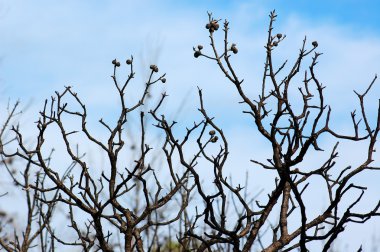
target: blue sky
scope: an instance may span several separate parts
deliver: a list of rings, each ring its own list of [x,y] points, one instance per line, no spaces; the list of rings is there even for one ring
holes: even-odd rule
[[[359,43],[365,43],[371,40],[378,40],[380,36],[379,17],[376,12],[380,5],[374,1],[211,1],[141,1],[137,3],[133,1],[67,1],[63,2],[53,1],[1,1],[0,12],[1,52],[1,85],[7,95],[24,99],[34,98],[35,89],[42,93],[42,97],[48,96],[51,92],[68,83],[80,83],[79,88],[87,86],[102,88],[98,83],[101,77],[105,82],[109,75],[110,60],[116,57],[123,59],[133,54],[137,61],[143,59],[137,54],[144,54],[147,61],[156,61],[150,55],[159,52],[158,63],[178,65],[178,61],[191,63],[192,70],[201,64],[190,57],[192,53],[191,47],[199,42],[205,42],[208,36],[202,28],[207,18],[206,11],[212,11],[217,17],[230,19],[233,33],[249,41],[239,41],[246,55],[256,51],[255,62],[261,62],[264,33],[268,22],[267,15],[271,9],[276,9],[279,16],[277,25],[281,32],[288,34],[288,41],[297,46],[301,43],[299,38],[305,35],[312,36],[316,33],[324,36],[311,38],[338,44],[355,42],[361,51],[359,57],[366,57],[371,48],[360,48]],[[329,57],[347,57],[344,46],[340,49],[321,42],[321,50]],[[332,55],[329,51],[341,50],[341,55]],[[176,57],[176,49],[180,52],[181,57]],[[289,36],[293,32],[297,34],[293,38]],[[170,75],[171,68],[165,70]],[[328,38],[327,34],[336,36]],[[370,75],[375,73],[369,69]],[[195,79],[189,86],[194,85]],[[354,54],[351,59],[356,59]]]
[[[294,59],[305,35],[310,41],[317,40],[320,44],[319,51],[325,53],[320,59],[318,73],[323,83],[327,86],[326,93],[327,101],[333,106],[334,126],[344,131],[350,130],[346,124],[350,123],[349,112],[358,104],[352,90],[363,90],[376,73],[380,73],[380,14],[380,2],[373,0],[356,1],[352,0],[320,1],[291,0],[287,1],[223,1],[150,1],[146,0],[136,1],[42,1],[0,0],[0,106],[4,107],[9,96],[12,100],[20,99],[25,104],[32,101],[24,120],[32,123],[37,117],[35,112],[40,109],[44,99],[49,97],[57,90],[62,90],[64,85],[72,85],[86,103],[94,116],[94,122],[101,117],[112,118],[118,105],[110,77],[112,73],[111,59],[117,58],[122,62],[134,54],[137,76],[134,83],[136,90],[140,90],[150,64],[157,64],[162,72],[167,72],[167,84],[157,87],[157,94],[164,89],[170,95],[165,108],[170,115],[184,98],[188,98],[184,111],[178,118],[187,123],[197,114],[198,103],[196,86],[203,88],[207,108],[216,118],[231,139],[232,145],[239,149],[239,154],[247,156],[247,161],[241,165],[248,165],[253,152],[258,158],[268,152],[264,149],[258,148],[244,142],[248,139],[260,146],[266,146],[262,139],[257,137],[248,120],[241,113],[242,108],[232,86],[226,81],[213,63],[204,59],[193,59],[192,47],[200,43],[207,47],[208,35],[204,27],[207,21],[207,11],[213,11],[215,18],[227,18],[231,24],[231,39],[239,46],[239,53],[233,59],[240,76],[245,79],[252,95],[258,94],[255,85],[259,86],[264,59],[264,47],[269,12],[275,8],[279,16],[275,27],[276,31],[288,36],[278,51],[278,62],[285,58]],[[342,156],[346,163],[354,162],[358,155],[351,144],[342,147]],[[380,189],[376,179],[365,177],[373,190],[369,195],[375,197]],[[369,104],[375,104],[380,93],[379,82],[370,98]],[[232,155],[233,162],[240,162],[241,157]],[[130,95],[131,100],[138,98],[133,91]],[[374,114],[376,106],[370,106],[369,111]],[[258,187],[260,180],[268,181],[258,175]],[[310,157],[310,164],[318,157]],[[125,73],[120,73],[119,78],[125,77]]]

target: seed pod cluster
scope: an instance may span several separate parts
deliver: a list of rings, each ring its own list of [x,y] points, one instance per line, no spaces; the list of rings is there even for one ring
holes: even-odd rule
[[[218,138],[219,137],[215,136],[210,140],[212,143],[216,143],[218,139]]]
[[[238,48],[237,50],[236,44],[232,44],[231,49],[231,51],[235,54],[239,53],[238,52]]]
[[[201,55],[201,52],[198,50],[197,49],[194,53],[194,57],[197,58]]]
[[[197,48],[199,50],[197,50],[194,48],[193,47],[194,53],[194,57],[197,58],[202,54],[201,51],[203,48],[203,46],[202,45],[198,45]]]
[[[150,69],[157,73],[159,70],[157,66],[155,65],[150,65]]]
[[[202,55],[201,49],[202,50],[203,49],[203,45],[198,45],[196,50],[194,46],[193,48],[194,52],[194,57],[197,58]]]
[[[208,29],[210,33],[212,33],[217,30],[219,29],[219,25],[217,20],[212,20],[207,24],[206,25],[206,29]]]
[[[115,58],[113,61],[112,59],[112,64],[116,67],[120,67],[120,62],[118,62]]]

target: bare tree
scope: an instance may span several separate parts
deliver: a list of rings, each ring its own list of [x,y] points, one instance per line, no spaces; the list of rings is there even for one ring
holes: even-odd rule
[[[25,215],[25,225],[19,226],[19,222],[12,214],[1,208],[0,219],[0,244],[1,248],[9,252],[14,251],[27,251],[32,248],[36,248],[40,251],[50,251],[49,247],[53,246],[54,242],[48,232],[46,228],[49,224],[55,207],[55,203],[49,204],[45,204],[41,199],[46,199],[45,183],[46,175],[42,170],[32,171],[32,164],[31,159],[27,160],[23,169],[18,168],[20,160],[16,159],[12,156],[1,156],[1,162],[0,167],[5,169],[3,174],[8,173],[12,183],[24,196],[25,201],[19,205],[26,210],[21,213]],[[15,122],[16,118],[21,112],[19,109],[20,102],[18,100],[12,107],[9,101],[7,108],[8,113],[2,126],[0,134],[0,147],[2,152],[4,147],[8,146],[17,140],[16,137],[11,137],[7,127]],[[56,192],[48,198],[56,199],[58,191],[54,191]],[[0,197],[6,197],[9,192],[5,190]],[[51,158],[50,154],[46,161],[48,164]],[[2,185],[3,190],[9,189]]]
[[[380,129],[380,104],[374,126],[369,122],[365,107],[365,99],[374,84],[376,76],[363,93],[355,92],[359,100],[360,118],[352,111],[353,135],[343,135],[330,128],[331,109],[326,103],[322,85],[316,75],[315,68],[321,53],[316,52],[318,44],[315,40],[309,47],[305,37],[297,58],[286,73],[288,61],[277,67],[274,63],[274,53],[286,36],[272,31],[276,16],[274,10],[270,15],[265,64],[260,94],[257,100],[249,97],[229,58],[238,52],[237,45],[229,42],[229,24],[226,20],[223,25],[224,36],[223,51],[218,51],[214,34],[219,31],[220,21],[213,18],[210,13],[206,28],[209,33],[212,54],[205,54],[202,44],[193,49],[195,58],[203,57],[216,62],[222,73],[235,87],[240,98],[247,108],[244,113],[251,117],[258,131],[272,146],[272,157],[265,163],[252,159],[253,164],[272,171],[276,177],[274,185],[265,202],[255,201],[257,195],[247,193],[248,179],[244,186],[234,184],[224,170],[230,151],[228,141],[221,127],[216,124],[205,107],[202,90],[198,89],[202,119],[187,128],[184,137],[177,136],[176,123],[160,113],[167,95],[163,93],[157,103],[150,108],[143,106],[152,86],[158,82],[166,83],[165,74],[158,76],[158,66],[151,65],[148,79],[137,103],[131,105],[125,97],[129,84],[135,76],[133,58],[125,60],[129,74],[124,84],[117,80],[117,71],[122,64],[116,59],[112,61],[114,70],[112,80],[120,101],[118,116],[115,123],[98,120],[108,134],[106,139],[96,136],[88,127],[88,112],[84,103],[69,85],[45,103],[37,123],[38,133],[33,147],[25,144],[23,133],[17,125],[12,127],[18,147],[12,151],[1,133],[0,151],[4,165],[10,159],[24,163],[21,180],[6,166],[15,184],[24,189],[28,215],[26,228],[22,235],[22,242],[17,234],[12,239],[0,237],[0,246],[8,251],[27,251],[37,245],[41,251],[54,251],[58,245],[86,251],[251,251],[255,249],[263,251],[289,251],[296,249],[307,252],[310,242],[320,240],[324,242],[323,250],[327,252],[347,224],[364,222],[379,214],[380,202],[376,202],[372,210],[365,212],[357,212],[353,209],[361,200],[366,188],[352,182],[359,173],[380,168],[373,166],[375,145]],[[337,157],[338,143],[333,146],[329,156],[322,166],[313,169],[305,170],[300,167],[305,157],[314,150],[322,151],[317,142],[323,135],[356,142],[367,141],[366,157],[360,165],[346,168],[334,172]],[[324,180],[329,200],[326,207],[318,216],[310,218],[304,193],[315,176]],[[98,147],[106,158],[106,167],[87,164],[85,155],[75,141],[80,137]],[[52,164],[53,151],[49,149],[47,132],[55,130],[57,138],[63,141],[70,162],[66,164]],[[126,133],[130,116],[139,117],[138,143],[133,151],[138,154],[133,165],[127,165],[129,140]],[[153,120],[155,127],[163,133],[161,145],[157,148],[165,163],[156,163],[152,158],[154,150],[150,144],[147,132],[154,129],[145,123],[148,116]],[[311,63],[304,72],[303,86],[298,89],[302,101],[300,106],[289,97],[290,88],[294,86],[294,78],[301,73],[305,58],[311,58]],[[199,170],[199,166],[213,171],[212,186],[203,183]],[[55,218],[58,208],[67,210],[68,228],[57,225],[59,217]],[[67,126],[67,120],[77,120],[80,126],[75,130]],[[346,197],[354,190],[360,190],[360,195],[354,199]],[[216,155],[208,146],[220,143]],[[34,182],[30,180],[31,169],[36,174]],[[4,132],[10,123],[8,119],[0,132]],[[274,225],[270,220],[271,216],[278,220]],[[195,153],[188,147],[195,145]],[[14,117],[12,111],[7,118]]]
[[[124,97],[127,86],[134,77],[133,66],[133,59],[127,59],[130,73],[125,83],[119,84],[116,77],[116,69],[120,66],[120,62],[113,60],[114,74],[112,78],[120,98],[120,110],[117,122],[112,126],[101,119],[99,121],[109,133],[107,141],[103,143],[91,134],[87,127],[87,109],[78,96],[70,87],[66,87],[62,93],[57,92],[55,97],[46,101],[37,124],[39,132],[36,142],[36,146],[30,149],[24,144],[23,137],[18,127],[13,127],[19,147],[16,152],[9,154],[3,153],[5,157],[15,157],[27,160],[28,165],[41,169],[45,177],[50,179],[51,187],[43,187],[38,184],[28,184],[26,190],[30,188],[36,191],[35,196],[42,204],[49,206],[60,204],[66,205],[68,209],[70,225],[78,237],[73,241],[68,241],[56,235],[53,227],[49,225],[46,228],[54,239],[60,243],[65,245],[82,247],[83,251],[88,251],[94,246],[103,251],[112,251],[119,245],[111,236],[111,230],[116,229],[123,237],[123,250],[128,251],[136,250],[143,251],[145,238],[141,235],[153,228],[168,225],[178,220],[188,203],[188,198],[193,186],[187,184],[189,171],[174,171],[171,161],[172,150],[168,147],[166,142],[162,147],[167,157],[167,167],[170,177],[166,188],[155,174],[160,168],[153,169],[147,161],[149,153],[152,149],[146,142],[144,120],[145,114],[142,110],[139,115],[141,124],[139,150],[140,154],[133,167],[124,167],[124,172],[119,168],[120,162],[120,154],[125,144],[123,132],[128,120],[128,115],[138,110],[144,103],[149,91],[150,86],[158,82],[166,82],[164,75],[155,78],[158,69],[156,65],[151,65],[151,73],[141,97],[137,104],[127,105]],[[52,168],[44,150],[45,136],[46,131],[54,125],[58,129],[72,163],[63,174]],[[83,133],[88,140],[101,148],[108,158],[108,167],[97,177],[97,170],[86,163],[77,146],[73,146],[71,137]],[[79,119],[82,125],[80,130],[68,131],[65,126],[64,119],[67,115]],[[176,214],[164,219],[158,216],[159,209],[167,204],[176,205]],[[137,194],[141,194],[144,202],[140,208],[130,204],[127,199]],[[71,110],[64,99],[73,98],[78,105],[80,110]],[[82,218],[87,219],[85,225],[81,227],[77,222]],[[173,199],[178,194],[180,198],[179,207]],[[154,180],[155,187],[148,187],[148,180]],[[79,169],[78,180],[72,175]],[[48,216],[44,213],[43,220],[48,223]],[[156,240],[152,239],[150,246],[154,245]],[[49,194],[45,197],[40,197],[45,193]],[[142,192],[134,189],[141,188]]]
[[[249,97],[243,87],[243,80],[238,77],[234,68],[230,61],[230,57],[238,52],[236,45],[229,43],[229,24],[226,20],[223,25],[224,37],[224,51],[218,52],[213,34],[219,29],[219,20],[215,20],[209,13],[209,23],[205,26],[209,31],[212,55],[202,54],[203,47],[194,48],[195,58],[202,56],[216,62],[221,71],[236,88],[239,95],[248,108],[244,113],[251,116],[260,134],[271,143],[273,156],[266,164],[255,160],[251,161],[265,169],[273,170],[277,175],[275,186],[264,204],[257,203],[255,208],[250,207],[240,194],[242,188],[234,186],[225,179],[223,168],[229,152],[228,143],[221,129],[215,125],[204,108],[201,89],[199,93],[201,105],[200,111],[205,118],[204,127],[210,126],[218,132],[222,140],[220,152],[216,157],[211,157],[204,151],[206,144],[198,143],[204,157],[214,166],[216,191],[215,195],[205,195],[201,184],[197,182],[197,189],[204,201],[206,206],[201,215],[212,232],[198,236],[191,228],[188,234],[200,240],[204,248],[211,248],[214,244],[225,243],[231,244],[234,251],[250,251],[254,243],[258,241],[260,232],[276,205],[280,203],[279,219],[278,224],[273,227],[273,238],[270,244],[262,247],[262,251],[289,251],[298,247],[302,251],[307,251],[307,243],[316,240],[325,240],[323,251],[327,251],[348,223],[364,223],[372,217],[379,215],[380,202],[377,202],[371,211],[363,213],[353,212],[353,208],[361,199],[366,188],[351,182],[355,176],[366,170],[379,170],[380,167],[371,166],[374,160],[375,145],[380,129],[380,106],[374,126],[370,124],[365,107],[365,98],[371,89],[377,77],[375,77],[366,90],[362,93],[355,92],[359,100],[361,119],[357,119],[355,111],[351,113],[354,131],[352,135],[341,135],[330,127],[331,108],[325,102],[322,85],[316,75],[315,70],[320,53],[316,52],[319,43],[313,41],[309,50],[305,38],[296,60],[281,80],[278,75],[283,71],[288,61],[276,68],[272,54],[285,38],[281,33],[273,34],[273,24],[277,16],[274,11],[270,13],[270,21],[266,46],[266,56],[261,93],[256,101]],[[340,171],[336,177],[331,172],[335,165],[338,143],[333,148],[330,156],[321,167],[308,171],[297,168],[312,148],[319,151],[318,140],[326,133],[337,139],[344,139],[352,141],[368,141],[368,147],[365,153],[366,157],[358,167],[348,167]],[[308,219],[303,194],[307,189],[311,177],[322,177],[325,182],[329,198],[328,206],[316,218]],[[298,112],[288,95],[295,76],[299,73],[304,59],[310,55],[313,60],[304,74],[304,86],[298,88],[304,104]],[[244,210],[244,214],[237,216],[236,225],[227,226],[226,203],[226,191],[232,191]],[[362,192],[340,215],[340,211],[347,193],[352,190],[358,190]],[[299,227],[289,231],[289,217],[296,212],[296,207],[299,212]],[[181,160],[191,171],[196,176],[193,166],[185,161]],[[359,126],[363,120],[365,133],[361,136]],[[166,134],[171,134],[171,128],[165,127]],[[312,93],[312,88],[316,88],[316,93]],[[221,201],[220,205],[216,205],[217,200]],[[179,150],[182,146],[176,145]],[[321,230],[325,230],[322,235]]]

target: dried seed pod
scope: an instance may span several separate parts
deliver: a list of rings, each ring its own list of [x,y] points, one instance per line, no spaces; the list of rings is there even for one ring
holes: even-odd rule
[[[157,66],[155,65],[150,65],[150,69],[154,71],[154,72],[158,72],[159,70]]]
[[[283,35],[280,33],[279,33],[275,36],[279,39],[281,39]]]
[[[276,41],[274,41],[273,44],[273,46],[277,47],[278,46],[278,42]]]
[[[213,134],[214,136],[216,132],[215,131],[215,130],[210,130],[209,133],[209,135],[213,136]]]
[[[318,47],[318,42],[317,41],[313,41],[312,44],[314,47]]]
[[[201,55],[201,52],[199,51],[195,51],[194,53],[194,57],[197,58]]]
[[[203,47],[202,45],[198,45],[197,47],[200,51],[201,49],[202,51]]]
[[[215,20],[211,22],[211,26],[215,29],[213,30],[218,30],[219,29],[219,25],[217,21]]]
[[[235,54],[239,53],[238,52],[238,48],[237,50],[236,44],[232,44],[231,49],[231,51]]]
[[[161,81],[162,83],[166,83],[166,78],[162,78]]]
[[[128,65],[132,64],[132,60],[131,59],[127,59],[126,62],[127,66]]]
[[[112,64],[115,65],[116,65],[117,61],[115,58],[113,61],[112,59]]]
[[[215,136],[211,139],[212,144],[213,143],[217,142],[218,138],[219,137]]]

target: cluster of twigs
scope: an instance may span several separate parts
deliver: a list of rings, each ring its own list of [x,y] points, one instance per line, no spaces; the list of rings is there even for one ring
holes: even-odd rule
[[[373,127],[369,122],[364,103],[365,97],[371,89],[377,77],[376,76],[363,94],[355,92],[360,102],[361,119],[357,120],[355,111],[351,113],[354,131],[353,136],[343,135],[338,133],[329,127],[331,108],[325,104],[323,89],[324,88],[316,76],[315,67],[321,53],[315,52],[318,45],[317,41],[312,42],[312,48],[308,50],[305,37],[298,56],[288,72],[280,80],[279,75],[285,68],[287,61],[277,68],[273,65],[273,53],[285,38],[281,33],[273,34],[273,24],[277,16],[273,10],[270,15],[270,22],[266,47],[266,59],[260,96],[258,100],[252,100],[243,89],[243,81],[238,77],[234,68],[230,61],[231,53],[236,53],[236,45],[229,46],[229,23],[224,21],[224,49],[220,54],[217,49],[213,30],[209,30],[212,51],[212,55],[207,55],[194,48],[196,58],[203,56],[216,62],[222,72],[235,87],[239,95],[248,108],[244,113],[250,114],[260,134],[271,143],[273,156],[266,164],[253,160],[251,161],[263,168],[272,170],[278,174],[278,181],[265,204],[257,204],[256,209],[250,208],[239,194],[239,188],[235,189],[224,180],[222,175],[224,161],[229,151],[226,140],[220,154],[210,161],[214,164],[216,171],[216,180],[223,185],[225,189],[235,193],[245,211],[244,215],[240,217],[236,225],[230,229],[225,226],[226,218],[223,214],[217,219],[213,218],[214,207],[211,198],[204,198],[207,206],[205,212],[205,222],[209,227],[217,232],[218,236],[208,236],[203,239],[203,245],[209,247],[216,243],[232,243],[235,251],[249,251],[254,243],[258,238],[264,224],[272,212],[275,205],[280,204],[279,221],[273,228],[273,240],[269,245],[261,247],[263,251],[289,251],[298,247],[303,251],[307,251],[307,243],[316,240],[326,240],[323,251],[327,251],[347,223],[354,222],[362,223],[374,216],[379,216],[380,201],[371,211],[364,213],[356,213],[351,210],[360,201],[366,188],[355,184],[351,182],[354,176],[366,170],[379,170],[380,167],[371,166],[375,149],[375,145],[380,129],[380,107]],[[297,168],[312,149],[322,151],[318,146],[318,139],[325,134],[329,134],[338,139],[357,141],[369,141],[365,160],[356,167],[348,167],[344,169],[335,178],[331,173],[338,155],[337,149],[338,143],[334,146],[330,156],[322,166],[310,171],[303,171]],[[322,177],[326,184],[329,200],[327,206],[321,214],[314,218],[308,219],[303,194],[308,187],[310,178],[318,176]],[[301,111],[297,113],[288,95],[295,76],[300,73],[301,66],[305,58],[310,55],[312,59],[309,69],[304,72],[304,86],[299,88],[303,103]],[[350,190],[361,190],[361,195],[352,202],[342,215],[337,214],[345,196]],[[288,229],[288,220],[297,207],[300,214],[299,227],[293,230]],[[218,193],[214,195],[224,200],[224,191],[223,187],[218,186]],[[364,122],[365,135],[360,136],[359,131],[360,121]],[[209,24],[217,22],[209,13]],[[202,106],[201,111],[212,126],[212,121],[207,117]],[[312,93],[312,88],[316,88],[317,93]],[[223,131],[218,130],[224,140]]]
[[[156,105],[146,111],[144,105],[152,85],[158,82],[166,82],[165,75],[158,75],[158,66],[150,66],[151,72],[140,98],[136,104],[129,104],[125,96],[129,84],[134,77],[133,58],[125,61],[129,74],[124,84],[119,83],[116,77],[117,69],[122,65],[117,60],[113,60],[114,70],[112,78],[120,100],[120,109],[115,123],[98,120],[108,134],[107,140],[103,141],[92,133],[87,126],[88,116],[86,106],[70,86],[46,101],[37,123],[38,133],[33,147],[25,143],[24,136],[18,126],[10,126],[15,137],[8,139],[5,135],[17,111],[18,103],[10,111],[0,133],[0,152],[3,166],[8,172],[16,186],[24,190],[27,210],[27,222],[22,232],[5,232],[5,219],[0,217],[0,246],[7,251],[27,251],[34,248],[40,251],[55,251],[58,245],[84,251],[251,251],[255,248],[265,251],[290,251],[297,248],[306,252],[309,243],[318,240],[324,241],[323,251],[328,251],[333,242],[349,223],[362,223],[379,214],[380,201],[371,211],[359,213],[352,210],[362,198],[366,188],[352,183],[353,178],[364,171],[380,169],[371,165],[374,160],[375,145],[380,129],[380,105],[374,126],[370,124],[365,107],[365,99],[375,82],[376,76],[363,94],[356,93],[359,99],[361,117],[359,121],[355,112],[351,114],[354,131],[352,135],[342,135],[330,128],[331,108],[326,105],[322,85],[316,76],[315,69],[320,53],[316,52],[318,44],[315,40],[309,48],[305,37],[296,61],[288,68],[288,60],[277,68],[273,62],[274,53],[286,36],[273,33],[273,24],[277,16],[273,10],[270,15],[265,64],[260,94],[257,100],[251,99],[243,88],[243,80],[239,78],[230,60],[231,55],[239,53],[236,44],[230,44],[228,35],[229,24],[226,20],[223,25],[224,41],[222,53],[218,51],[214,35],[219,29],[220,20],[216,20],[209,14],[208,30],[212,52],[206,55],[201,45],[194,49],[195,58],[204,57],[216,62],[221,71],[236,88],[238,94],[248,109],[243,112],[251,117],[259,132],[272,146],[272,156],[266,164],[252,159],[254,164],[270,170],[276,174],[275,186],[269,193],[266,201],[253,204],[252,197],[247,197],[247,186],[234,185],[225,172],[225,166],[230,152],[227,137],[206,110],[201,89],[198,90],[202,120],[193,124],[181,138],[175,134],[176,122],[169,120],[159,112],[167,96],[164,92]],[[332,173],[338,153],[338,142],[333,148],[330,155],[321,167],[305,171],[300,166],[305,158],[312,150],[322,151],[317,142],[321,136],[328,134],[337,139],[368,142],[365,160],[358,166],[341,169],[337,176]],[[319,215],[311,218],[306,207],[304,192],[308,190],[309,181],[316,176],[324,180],[329,200]],[[99,147],[101,154],[107,157],[104,169],[89,165],[75,144],[77,135],[84,136],[87,141]],[[46,151],[46,136],[49,129],[57,130],[57,137],[63,141],[70,162],[68,166],[52,164],[53,151]],[[133,165],[125,165],[127,140],[128,117],[139,114],[139,137],[138,148],[133,150],[137,156]],[[158,165],[151,162],[152,149],[146,135],[146,116],[165,134],[160,148],[163,162]],[[311,57],[311,64],[304,73],[303,87],[298,87],[303,104],[296,109],[295,102],[289,98],[289,90],[307,57]],[[213,171],[213,189],[203,183],[198,167],[200,159],[205,160],[205,167]],[[270,216],[277,218],[278,222],[271,226],[272,239],[261,239],[264,234],[268,235],[267,228]],[[341,211],[351,190],[360,190],[360,195]],[[80,121],[79,130],[69,130],[65,123],[65,118]],[[68,212],[66,227],[60,232],[59,222],[61,210]],[[193,138],[197,147],[195,153],[190,153],[188,148]],[[220,147],[216,154],[211,154],[209,147],[212,143]],[[72,109],[66,101],[72,99],[79,109]],[[17,172],[12,172],[16,164],[10,160],[17,160]],[[12,142],[16,142],[18,148],[11,150]],[[362,121],[364,125],[364,135],[359,126]]]
[[[127,86],[134,77],[133,64],[132,60],[127,60],[130,72],[125,83],[120,85],[116,78],[116,69],[120,66],[120,62],[114,61],[114,74],[112,78],[120,98],[120,110],[117,122],[112,126],[101,119],[99,121],[109,133],[109,139],[104,143],[95,137],[87,127],[87,109],[79,97],[70,86],[66,87],[62,93],[56,92],[56,96],[46,101],[37,124],[39,132],[35,146],[28,148],[18,127],[12,127],[18,147],[16,151],[12,152],[2,151],[2,157],[24,160],[28,163],[23,173],[24,181],[19,181],[17,177],[10,173],[15,183],[26,191],[26,196],[28,204],[28,217],[27,232],[23,232],[23,239],[22,246],[17,242],[0,239],[0,244],[8,251],[26,251],[37,237],[42,237],[42,230],[47,231],[51,247],[47,248],[46,243],[40,243],[40,251],[54,251],[54,241],[67,246],[81,247],[83,251],[99,250],[104,251],[113,251],[118,248],[127,251],[137,250],[143,252],[144,246],[155,247],[160,246],[158,227],[169,225],[179,219],[188,204],[190,193],[194,187],[188,183],[189,171],[175,171],[171,160],[172,150],[167,148],[167,141],[162,147],[167,157],[167,170],[171,178],[161,182],[156,173],[165,167],[154,168],[146,161],[152,149],[145,140],[144,112],[140,110],[140,150],[134,150],[140,154],[132,167],[120,168],[121,151],[125,146],[125,128],[129,115],[140,108],[144,103],[149,92],[151,86],[158,82],[165,82],[164,75],[156,77],[158,70],[156,66],[151,67],[151,73],[140,98],[137,103],[127,107],[125,96]],[[64,173],[61,167],[53,167],[50,162],[52,152],[47,158],[44,149],[46,131],[54,126],[58,128],[59,136],[63,141],[71,161]],[[90,167],[84,160],[84,155],[80,153],[74,137],[80,133],[84,134],[87,140],[97,145],[108,156],[107,167],[97,178],[98,167]],[[69,226],[77,236],[72,240],[58,235],[50,217],[57,205],[62,205],[67,209]],[[63,119],[68,116],[81,122],[81,128],[77,131],[67,131]],[[73,97],[79,106],[80,110],[71,110],[65,100]],[[161,218],[161,210],[169,204],[173,210],[168,218]],[[143,204],[139,207],[128,199],[133,198],[137,193],[142,198]],[[124,242],[111,239],[111,230],[117,230]],[[38,169],[35,181],[31,182],[30,173],[31,168]],[[28,235],[35,225],[39,228],[32,236]],[[149,231],[152,236],[149,241],[145,234]],[[8,117],[13,117],[13,111]],[[73,176],[76,172],[79,176]],[[136,191],[137,187],[142,191]],[[14,238],[18,241],[18,235]],[[49,179],[49,183],[44,182]]]

